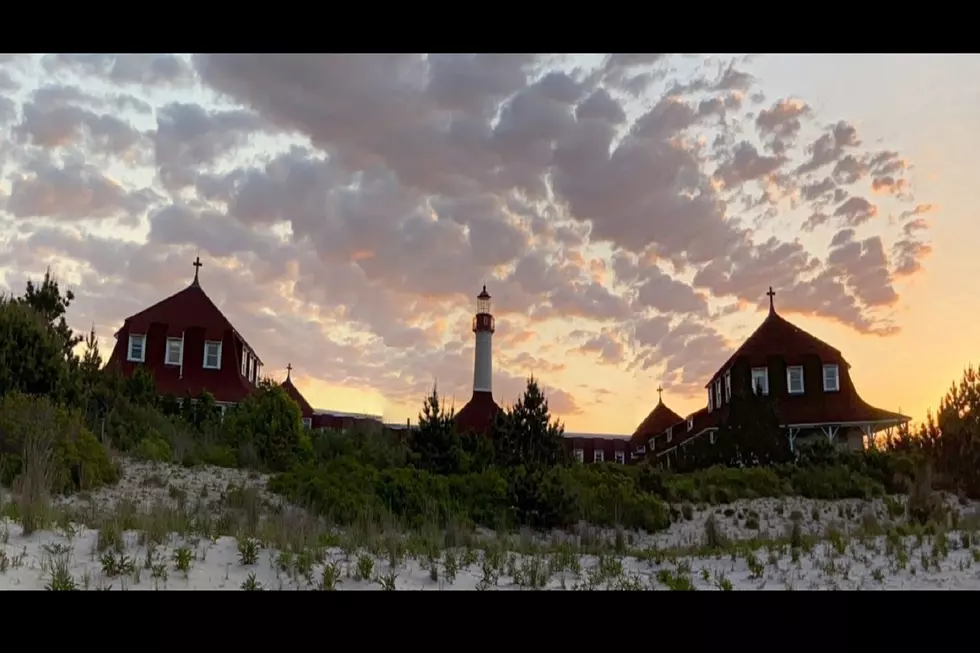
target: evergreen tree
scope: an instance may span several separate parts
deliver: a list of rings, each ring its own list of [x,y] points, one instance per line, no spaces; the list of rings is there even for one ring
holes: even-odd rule
[[[439,474],[458,474],[463,466],[464,454],[461,439],[456,430],[455,423],[455,412],[452,407],[447,411],[438,394],[438,386],[434,385],[432,391],[426,398],[421,412],[418,416],[418,423],[411,433],[409,442],[414,465],[420,469]]]
[[[763,466],[789,461],[792,457],[785,430],[781,427],[779,415],[774,402],[769,397],[755,393],[732,395],[727,417],[719,427],[714,445],[700,450],[721,464],[740,467]]]
[[[68,309],[74,300],[74,293],[70,290],[62,294],[57,280],[53,277],[49,268],[40,285],[36,286],[32,280],[28,280],[25,293],[21,301],[31,307],[49,323],[63,348],[63,352],[66,358],[71,358],[74,347],[83,341],[83,337],[75,334],[68,325],[65,317]]]
[[[529,469],[535,469],[554,466],[564,460],[563,425],[557,420],[551,421],[548,403],[537,382],[532,376],[528,379],[526,389],[522,397],[509,409],[498,414],[496,446],[496,457],[500,466],[514,467],[521,465]]]

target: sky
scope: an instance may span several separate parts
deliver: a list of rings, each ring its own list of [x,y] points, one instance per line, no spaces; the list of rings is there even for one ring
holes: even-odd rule
[[[288,362],[296,385],[320,408],[379,414],[392,423],[414,418],[433,383],[458,410],[472,393],[475,296],[486,283],[495,313],[493,396],[504,406],[517,399],[529,374],[538,378],[568,432],[630,434],[656,403],[658,385],[672,409],[684,415],[706,404],[704,383],[764,317],[771,285],[781,315],[843,351],[859,394],[870,404],[922,418],[970,362],[980,330],[970,279],[976,277],[980,154],[980,58],[974,56],[706,55],[71,55],[0,56],[0,289],[16,293],[48,268],[77,295],[68,319],[80,331],[94,327],[106,356],[122,320],[190,283],[199,254],[202,286],[263,359],[265,373],[282,380]]]

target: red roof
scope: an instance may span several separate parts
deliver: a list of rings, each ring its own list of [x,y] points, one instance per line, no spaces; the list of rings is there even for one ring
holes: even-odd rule
[[[648,439],[653,436],[663,432],[668,427],[676,423],[682,419],[679,415],[665,405],[661,399],[654,408],[640,424],[630,439],[630,446],[634,451],[638,446],[646,445]]]
[[[287,373],[287,379],[281,385],[282,389],[300,406],[303,418],[312,418],[314,414],[314,410],[302,394],[291,381],[291,374]]]
[[[826,361],[838,361],[849,367],[839,350],[794,325],[777,314],[772,308],[767,317],[719,369],[705,387],[709,386],[729,368],[736,359],[745,357],[751,365],[765,365],[769,356],[783,357],[791,364],[808,355],[815,355]]]
[[[204,329],[207,337],[217,339],[228,329],[237,335],[258,360],[259,364],[263,364],[255,351],[202,289],[196,277],[189,286],[183,289],[130,317],[126,321],[131,332],[146,331],[151,323],[168,324],[168,336],[179,336],[182,331],[195,327]]]
[[[472,432],[478,434],[485,434],[491,431],[497,414],[502,409],[495,403],[491,392],[474,391],[471,399],[456,415],[456,421],[457,429],[462,433]]]

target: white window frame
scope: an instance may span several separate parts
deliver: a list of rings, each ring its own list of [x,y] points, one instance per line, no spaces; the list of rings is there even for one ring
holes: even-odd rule
[[[638,445],[636,449],[636,454],[641,455],[645,455],[646,453],[646,446],[644,445]],[[653,444],[652,439],[651,440],[651,445]],[[651,446],[651,450],[653,450],[653,447]]]
[[[205,341],[204,346],[204,352],[202,366],[205,369],[213,369],[217,370],[221,368],[221,364],[223,344],[222,341]],[[209,349],[214,347],[217,348],[216,356],[217,362],[215,365],[208,365]]]
[[[616,451],[615,453],[615,457],[616,463],[621,464],[625,464],[625,452],[623,451]]]
[[[257,360],[256,364],[255,379],[256,385],[261,379],[261,372],[262,366]]]
[[[666,442],[669,443],[672,441],[672,426],[666,429]]]
[[[656,436],[649,438],[648,442],[650,450],[650,451],[654,451],[655,450]]]
[[[725,399],[730,402],[731,398],[731,392],[732,388],[731,383],[731,374],[730,370],[726,372],[724,377],[725,389]]]
[[[130,334],[128,339],[127,360],[131,362],[145,362],[146,346],[146,334]],[[137,358],[133,353],[134,345],[137,341],[139,344],[139,355]]]
[[[310,417],[303,417],[302,419],[302,423],[305,428],[310,429],[312,428],[312,418]]]
[[[825,392],[838,392],[840,389],[840,379],[839,366],[836,364],[825,364],[823,367],[823,388]],[[827,372],[833,370],[832,384],[828,387],[828,379]]]
[[[600,463],[605,462],[604,457],[604,450],[600,448],[594,448],[593,453],[593,463]]]
[[[800,395],[805,393],[804,369],[802,365],[787,366],[787,390],[790,395]],[[794,372],[799,372],[799,390],[794,390],[792,382]]]
[[[715,432],[716,431],[713,430],[709,431],[709,436],[710,440],[709,443],[713,445],[714,443],[715,445]]]
[[[574,457],[577,462],[582,463],[584,462],[584,449],[580,448],[574,448],[573,453]]]
[[[708,393],[708,412],[710,413],[714,409],[713,396],[713,392],[712,385],[709,384],[708,389],[707,387]]]
[[[178,366],[182,364],[183,348],[183,338],[173,338],[169,337],[166,339],[165,360],[165,364],[168,365]],[[173,359],[171,355],[171,344],[175,344],[178,345],[178,355],[176,360]]]
[[[757,375],[762,381],[762,395],[766,397],[769,393],[769,388],[768,367],[757,367],[751,369],[750,381],[752,385],[752,392],[757,393],[757,382],[756,384]]]
[[[716,405],[720,408],[723,403],[722,396],[722,389],[721,382],[722,384],[721,378],[717,378],[715,382]]]
[[[688,417],[687,420],[687,431],[692,431],[694,427],[694,418],[692,417]]]

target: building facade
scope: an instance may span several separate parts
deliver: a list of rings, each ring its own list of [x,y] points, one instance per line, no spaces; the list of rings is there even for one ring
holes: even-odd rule
[[[705,387],[707,403],[705,407],[671,424],[646,440],[645,455],[668,467],[678,450],[700,437],[706,437],[713,443],[719,427],[728,416],[733,396],[753,392],[773,400],[791,449],[795,448],[801,438],[821,437],[836,445],[858,451],[873,442],[875,435],[909,421],[908,416],[871,406],[860,397],[850,377],[850,366],[839,350],[792,324],[777,313],[774,306],[775,292],[770,288],[767,294],[770,300],[769,313],[762,323],[713,375]],[[636,442],[634,452],[644,444]]]
[[[189,286],[125,320],[122,326],[114,335],[116,341],[107,364],[120,370],[127,378],[139,367],[152,373],[158,394],[178,397],[198,397],[204,390],[213,395],[219,406],[225,407],[238,403],[257,387],[262,374],[262,361],[242,335],[229,321],[203,290],[199,281],[200,259],[194,261],[194,279]]]

